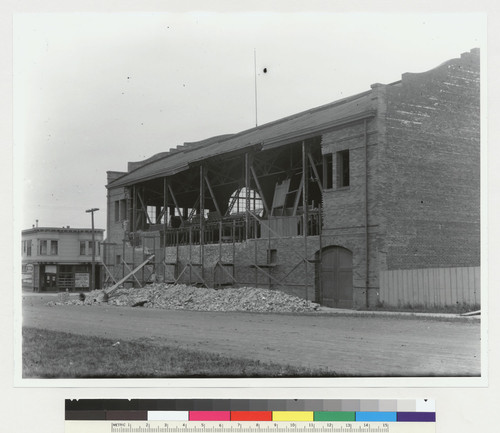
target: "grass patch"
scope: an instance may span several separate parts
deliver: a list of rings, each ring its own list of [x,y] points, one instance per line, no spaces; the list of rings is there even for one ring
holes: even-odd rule
[[[369,308],[362,309],[360,310],[377,311],[406,312],[419,313],[451,314],[463,314],[469,312],[477,311],[481,309],[479,304],[475,305],[460,303],[450,306],[430,306],[406,304],[395,306],[389,306],[382,303]]]
[[[209,353],[131,341],[113,345],[117,341],[91,336],[82,336],[68,333],[31,328],[23,328],[23,346],[22,350],[23,366],[23,378],[163,378],[182,377],[186,378],[201,377],[223,378],[228,377],[330,377],[337,375],[333,372],[316,369],[303,368],[228,357]]]

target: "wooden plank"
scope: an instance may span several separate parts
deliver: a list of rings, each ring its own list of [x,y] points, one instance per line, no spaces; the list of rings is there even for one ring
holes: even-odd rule
[[[464,277],[465,279],[464,272],[464,268],[455,268],[457,277],[457,283],[456,281],[457,289],[457,302],[460,303],[465,303],[464,284]]]
[[[451,305],[456,305],[458,299],[457,292],[457,279],[456,270],[455,268],[451,268],[449,269],[450,279],[451,301]]]
[[[216,199],[215,195],[213,191],[207,175],[205,175],[204,178],[210,194],[212,198],[214,204],[218,213],[218,214],[222,216],[221,212]]]
[[[184,222],[183,218],[182,213],[180,210],[178,203],[171,187],[169,183],[168,185],[168,189],[170,193],[171,196],[180,218],[182,223]]]
[[[475,270],[474,275],[475,303],[479,304],[480,306],[481,302],[481,298],[480,293],[481,295],[480,286],[480,267],[476,267]]]
[[[283,207],[285,206],[285,201],[289,190],[290,180],[291,179],[287,178],[281,183],[276,183],[275,187],[273,200],[272,207],[273,209]]]
[[[254,168],[253,165],[250,165],[250,170],[255,182],[258,191],[262,201],[266,214],[266,215],[270,215],[270,210],[265,199],[265,197],[256,173]]]
[[[310,162],[311,167],[315,176],[316,181],[322,195],[323,191],[323,188],[322,183],[319,176],[316,166],[315,166],[313,158],[310,152],[307,152],[307,155]]]
[[[122,262],[129,272],[133,271],[132,270],[128,265],[123,259],[122,257]],[[135,275],[135,273],[131,275],[133,276],[133,277],[139,285],[140,288],[142,288],[142,286],[140,282]]]
[[[293,211],[292,215],[295,216],[297,211],[298,206],[303,188],[304,180],[304,174],[302,174],[302,175],[299,187],[296,193],[295,201],[294,204]]]
[[[154,255],[149,256],[147,259],[128,274],[112,286],[104,291],[108,295],[112,292],[117,288],[131,276],[133,275],[140,270],[148,263],[154,258]]]

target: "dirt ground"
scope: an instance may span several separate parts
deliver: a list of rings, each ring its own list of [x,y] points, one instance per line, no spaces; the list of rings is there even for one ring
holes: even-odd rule
[[[182,311],[110,306],[77,306],[73,305],[47,306],[52,296],[39,294],[23,296],[23,326],[105,337],[118,341],[133,340],[218,353],[225,355],[305,367],[326,368],[341,375],[369,376],[480,376],[480,321],[450,321],[392,316],[317,314],[291,314]]]

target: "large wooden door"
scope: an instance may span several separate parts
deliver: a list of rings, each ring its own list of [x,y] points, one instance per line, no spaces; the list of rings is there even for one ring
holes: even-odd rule
[[[321,283],[322,300],[322,304],[329,307],[344,308],[352,308],[353,302],[352,262],[352,253],[347,249],[340,247],[328,247],[322,251],[322,260],[319,267]]]

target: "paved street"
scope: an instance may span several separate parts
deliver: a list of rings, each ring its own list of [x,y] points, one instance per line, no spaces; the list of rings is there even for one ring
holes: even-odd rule
[[[318,368],[327,368],[342,375],[369,376],[468,376],[480,374],[480,321],[446,321],[385,316],[308,315],[181,311],[107,306],[47,306],[46,302],[54,298],[49,295],[35,296],[25,296],[23,303],[23,325],[32,327],[105,337],[117,340],[136,340],[181,347],[270,362]]]

